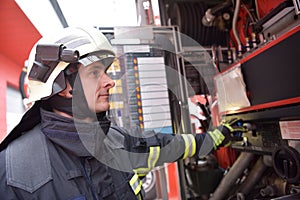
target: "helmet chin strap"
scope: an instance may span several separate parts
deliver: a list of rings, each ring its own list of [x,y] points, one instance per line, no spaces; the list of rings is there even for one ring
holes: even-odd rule
[[[72,108],[72,104],[75,102],[72,103],[73,99],[71,98],[67,98],[60,96],[57,94],[46,100],[46,104],[48,108],[56,109],[57,110],[72,116],[77,119],[82,119],[91,118],[96,122],[97,120],[104,134],[107,134],[110,126],[110,121],[107,117],[105,112],[101,112],[96,114],[90,111],[88,108],[87,104],[83,101],[79,104],[75,104],[74,108]],[[87,113],[86,109],[88,109]],[[85,98],[81,98],[84,99],[85,101]],[[79,103],[79,102],[80,101],[76,102]],[[76,110],[75,112],[73,111]]]
[[[67,114],[71,116],[73,116],[72,107],[72,98],[66,98],[61,96],[57,94],[46,100],[47,104],[43,104],[48,107],[46,108],[49,109],[54,109],[62,112]]]

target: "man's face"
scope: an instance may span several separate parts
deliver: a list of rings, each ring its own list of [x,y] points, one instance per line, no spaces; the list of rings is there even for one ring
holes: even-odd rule
[[[100,62],[95,62],[91,64],[86,66],[81,66],[78,71],[82,84],[82,85],[89,109],[94,112],[97,113],[101,112],[106,111],[109,109],[109,89],[113,87],[114,87],[115,83],[106,73],[106,71],[107,67],[106,67]]]

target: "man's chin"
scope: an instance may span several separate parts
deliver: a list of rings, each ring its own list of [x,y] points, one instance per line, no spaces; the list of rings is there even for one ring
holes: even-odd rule
[[[98,113],[99,113],[108,111],[110,107],[109,104],[107,106],[103,106],[103,104],[100,109],[100,107],[95,109],[97,114]]]

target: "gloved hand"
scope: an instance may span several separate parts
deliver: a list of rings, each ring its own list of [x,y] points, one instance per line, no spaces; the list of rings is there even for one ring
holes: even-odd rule
[[[242,133],[247,131],[247,128],[243,127],[243,123],[241,119],[240,119],[235,118],[228,121],[223,121],[219,127],[212,131],[209,131],[208,133],[212,138],[214,142],[214,148],[217,149],[217,148],[222,146],[226,147],[230,145],[232,141],[241,141],[242,139]]]

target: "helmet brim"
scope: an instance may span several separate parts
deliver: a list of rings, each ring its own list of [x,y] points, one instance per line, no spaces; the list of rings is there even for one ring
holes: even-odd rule
[[[95,62],[101,62],[105,67],[109,67],[113,62],[115,59],[115,54],[113,52],[107,51],[98,51],[86,55],[79,59],[78,62],[84,66],[87,66]]]

